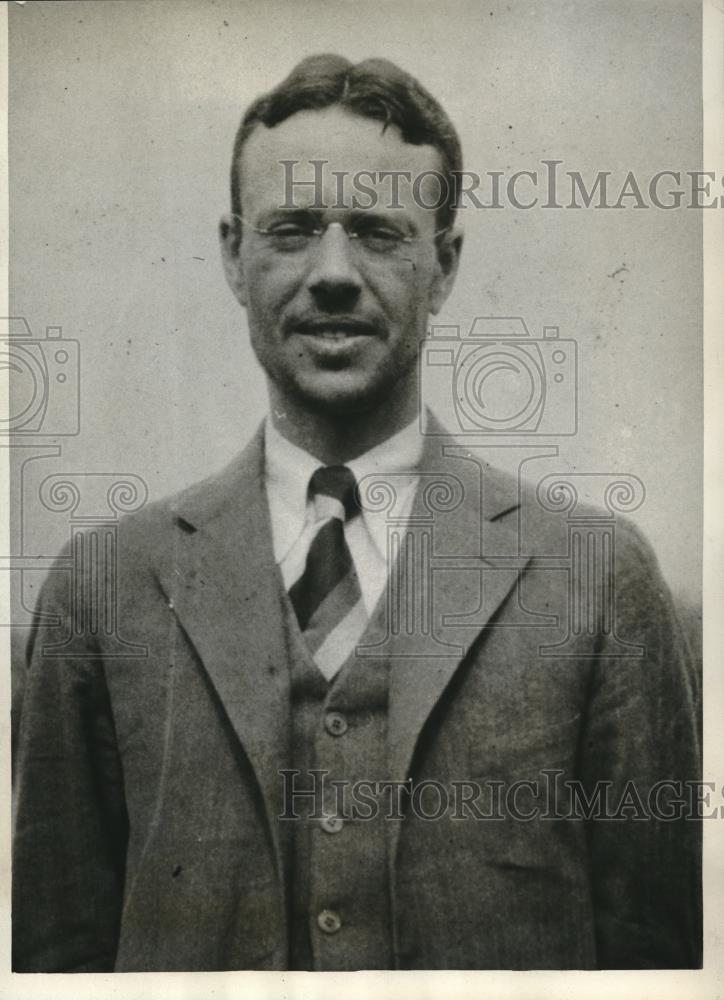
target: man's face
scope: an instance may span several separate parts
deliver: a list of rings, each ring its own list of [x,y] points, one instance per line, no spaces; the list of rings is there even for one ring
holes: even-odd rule
[[[425,335],[429,313],[437,313],[452,286],[461,242],[447,233],[441,249],[435,245],[436,215],[431,206],[439,196],[439,182],[429,176],[416,193],[409,181],[401,180],[396,204],[392,197],[391,180],[379,177],[382,171],[407,171],[413,179],[426,171],[441,171],[441,157],[434,147],[405,144],[398,130],[334,107],[319,111],[301,111],[274,128],[257,127],[244,147],[241,166],[243,223],[228,215],[221,222],[222,246],[228,282],[247,312],[252,344],[259,361],[281,395],[318,412],[336,414],[369,410],[396,392],[414,399],[417,381],[416,363],[419,342]],[[375,190],[374,199],[354,187],[352,177],[367,170],[360,183]],[[281,161],[293,161],[294,186],[290,192]],[[320,176],[311,161],[328,160]],[[321,186],[297,184],[317,178]]]

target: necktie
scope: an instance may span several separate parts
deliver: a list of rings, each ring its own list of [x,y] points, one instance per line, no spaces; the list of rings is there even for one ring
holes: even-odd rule
[[[290,588],[289,595],[306,642],[319,668],[327,680],[331,680],[355,647],[367,623],[367,617],[353,560],[345,539],[344,526],[346,520],[360,514],[355,498],[355,482],[353,472],[345,466],[328,466],[317,469],[310,479],[310,493],[313,498],[317,529],[309,548],[304,573]]]

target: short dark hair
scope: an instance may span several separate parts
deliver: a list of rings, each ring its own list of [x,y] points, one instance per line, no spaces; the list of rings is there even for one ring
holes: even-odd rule
[[[405,142],[415,145],[430,145],[441,153],[444,198],[437,211],[440,230],[452,226],[458,201],[462,158],[461,146],[455,127],[437,100],[412,76],[388,60],[373,58],[354,64],[340,55],[322,54],[303,59],[276,88],[256,99],[246,112],[236,133],[231,163],[231,204],[233,213],[241,215],[240,164],[241,152],[252,131],[260,124],[272,128],[298,112],[338,106],[360,116],[398,127]]]

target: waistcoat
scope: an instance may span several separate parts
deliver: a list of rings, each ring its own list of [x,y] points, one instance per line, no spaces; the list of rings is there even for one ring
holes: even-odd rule
[[[350,656],[330,683],[326,680],[314,662],[299,629],[291,604],[285,593],[284,600],[292,712],[292,768],[300,773],[286,776],[286,815],[300,817],[284,820],[293,826],[290,874],[290,969],[325,971],[393,968],[392,933],[385,810],[358,798],[364,787],[354,783],[382,781],[387,777],[387,718],[389,662]]]

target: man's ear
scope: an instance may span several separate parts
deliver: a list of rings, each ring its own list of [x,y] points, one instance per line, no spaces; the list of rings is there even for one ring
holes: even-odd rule
[[[457,274],[463,241],[463,233],[461,228],[457,226],[443,234],[439,241],[437,248],[437,270],[431,289],[429,312],[435,315],[439,312],[451,291]]]
[[[221,219],[219,225],[219,234],[222,260],[226,279],[233,293],[242,306],[247,306],[246,286],[240,250],[241,246],[241,223],[236,217],[230,214],[224,214]]]

